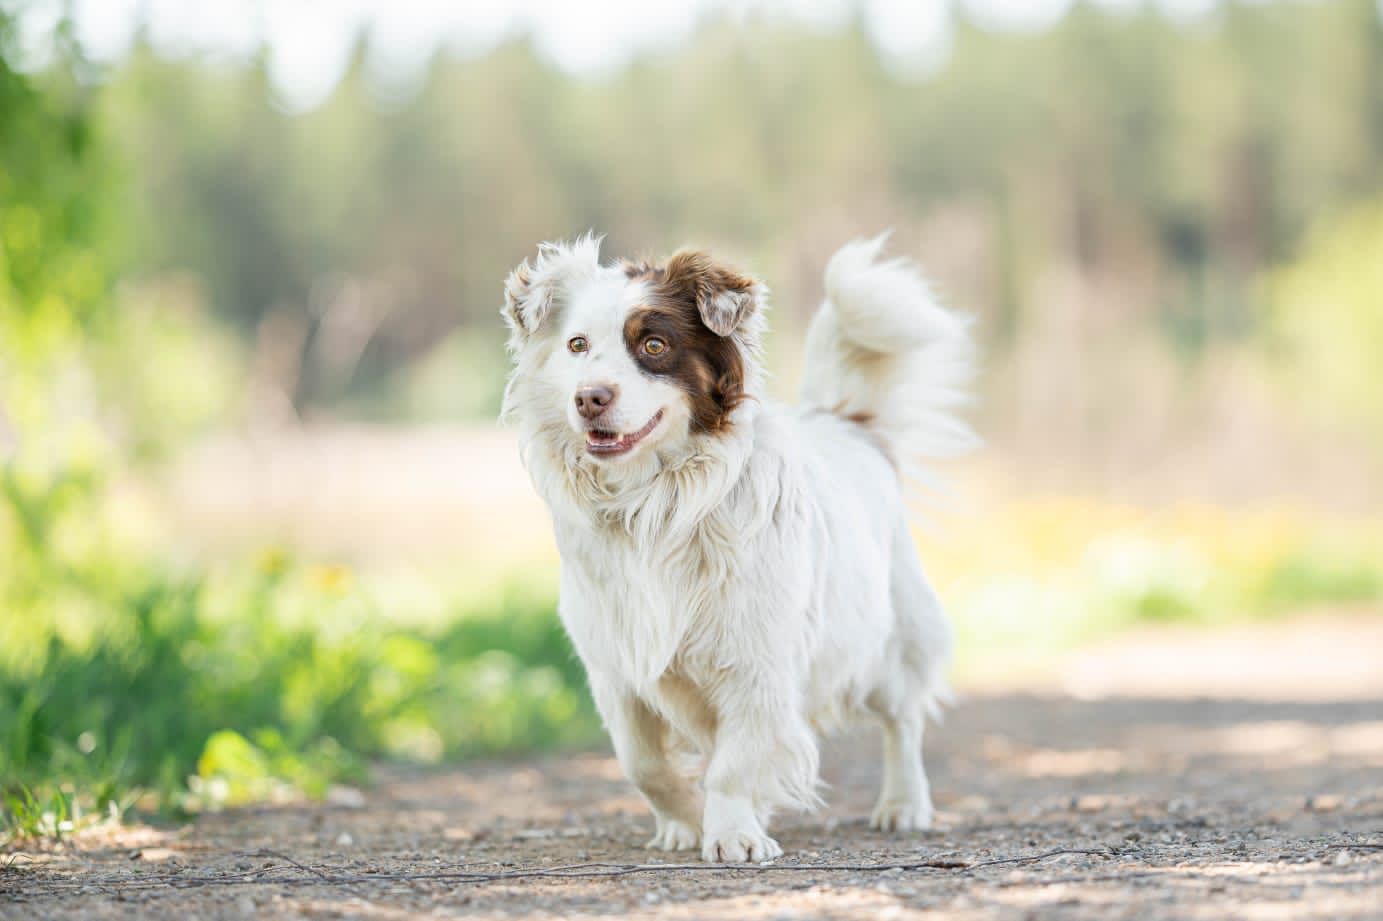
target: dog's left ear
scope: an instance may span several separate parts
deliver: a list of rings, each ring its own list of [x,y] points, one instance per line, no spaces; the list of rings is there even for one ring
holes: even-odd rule
[[[761,308],[767,293],[766,287],[755,278],[716,262],[706,252],[684,250],[676,253],[670,258],[664,270],[663,284],[695,302],[702,323],[713,332],[722,337],[731,335]]]
[[[531,264],[526,258],[509,275],[504,286],[505,302],[501,312],[511,331],[511,344],[522,343],[536,333],[574,281],[593,275],[599,269],[599,247],[602,239],[590,233],[570,242],[547,242],[540,244],[537,257]]]

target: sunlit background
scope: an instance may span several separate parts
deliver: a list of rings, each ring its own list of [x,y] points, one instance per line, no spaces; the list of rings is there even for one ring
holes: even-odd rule
[[[0,782],[7,834],[29,833],[114,807],[185,809],[326,789],[381,756],[423,760],[599,740],[580,672],[554,620],[556,558],[544,513],[517,461],[513,435],[495,423],[506,364],[498,309],[503,276],[541,240],[600,230],[609,255],[661,254],[686,243],[713,247],[773,287],[772,389],[794,394],[802,329],[820,296],[823,262],[845,239],[893,227],[893,250],[920,259],[949,303],[976,315],[986,361],[972,417],[989,444],[982,454],[944,469],[954,487],[930,509],[918,539],[961,633],[957,682],[976,691],[1070,674],[1070,656],[1121,636],[1378,618],[1383,595],[1383,25],[1376,0],[689,2],[178,0],[0,1]],[[1195,683],[1163,661],[1147,680]]]

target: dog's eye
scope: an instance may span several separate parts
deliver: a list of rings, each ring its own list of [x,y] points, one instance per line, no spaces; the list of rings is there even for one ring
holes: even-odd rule
[[[588,340],[585,337],[577,336],[570,339],[567,344],[570,351],[574,353],[579,353],[586,352],[589,348]]]
[[[653,337],[645,341],[643,347],[645,352],[650,355],[660,355],[667,351],[668,346],[664,339]]]

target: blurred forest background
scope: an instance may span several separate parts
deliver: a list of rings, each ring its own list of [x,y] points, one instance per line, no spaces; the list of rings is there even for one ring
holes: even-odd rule
[[[893,250],[920,258],[951,304],[977,314],[987,362],[974,419],[991,445],[983,458],[954,470],[969,509],[921,538],[963,634],[962,673],[1137,623],[1257,618],[1335,606],[1377,613],[1383,585],[1383,23],[1376,0],[1209,2],[1197,16],[1171,16],[1153,3],[1076,3],[1042,28],[1011,29],[953,1],[945,49],[915,61],[881,51],[860,16],[814,26],[787,15],[706,15],[687,40],[643,51],[607,74],[571,73],[521,33],[484,50],[437,50],[408,87],[377,78],[371,33],[360,33],[345,75],[317,105],[289,105],[270,77],[271,48],[245,58],[165,49],[143,31],[116,61],[89,59],[69,22],[36,31],[22,3],[0,3],[0,780],[8,835],[60,834],[84,817],[141,808],[192,809],[300,791],[321,794],[378,755],[422,759],[590,740],[596,730],[579,672],[553,619],[554,551],[507,434],[493,426],[506,367],[497,312],[503,275],[542,240],[598,229],[610,254],[659,254],[686,243],[717,247],[774,288],[773,388],[786,397],[796,389],[797,348],[830,252],[849,237],[894,227]]]

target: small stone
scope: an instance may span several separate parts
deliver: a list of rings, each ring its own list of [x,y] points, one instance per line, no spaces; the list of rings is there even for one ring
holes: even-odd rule
[[[349,832],[343,831],[336,837],[335,842],[337,846],[350,846],[354,844],[354,840],[352,835]]]
[[[1098,795],[1083,795],[1072,798],[1071,808],[1077,812],[1087,813],[1103,811],[1111,805],[1111,801],[1108,796]]]
[[[1316,794],[1307,798],[1305,804],[1306,810],[1317,812],[1332,812],[1338,810],[1343,804],[1343,797],[1336,794]]]
[[[542,828],[538,829],[525,829],[517,831],[514,835],[514,838],[528,840],[544,839],[556,837],[557,833],[555,829],[547,828]]]
[[[1328,862],[1329,866],[1340,867],[1350,866],[1354,861],[1353,855],[1348,850],[1340,849],[1335,852]]]
[[[333,806],[350,809],[363,809],[366,805],[366,798],[362,791],[353,787],[341,785],[334,785],[329,787],[326,796],[326,801]]]

